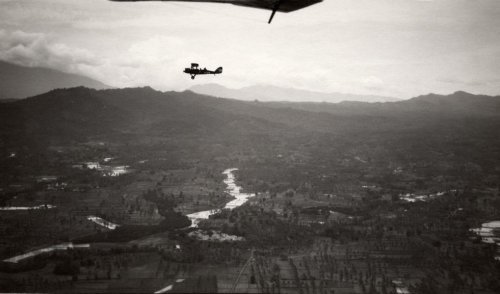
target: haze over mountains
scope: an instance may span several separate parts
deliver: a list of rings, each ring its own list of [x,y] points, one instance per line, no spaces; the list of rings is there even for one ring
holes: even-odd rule
[[[46,68],[32,67],[26,67],[0,61],[0,99],[14,99],[24,98],[44,93],[57,88],[67,88],[81,86],[98,89],[106,89],[111,87],[103,83],[93,79],[80,75],[68,73]]]
[[[106,84],[82,76],[59,72],[52,69],[23,67],[0,61],[0,98],[14,98],[33,97],[7,105],[0,110],[5,118],[13,118],[6,125],[17,121],[23,126],[28,120],[35,124],[44,122],[53,124],[49,129],[54,130],[60,128],[60,124],[75,124],[75,132],[80,134],[80,123],[91,123],[93,128],[100,132],[106,130],[108,125],[115,131],[125,126],[138,130],[143,127],[161,129],[160,124],[178,132],[184,128],[200,128],[205,129],[214,126],[220,127],[231,121],[246,130],[243,122],[252,124],[254,129],[260,124],[261,129],[285,126],[295,128],[330,131],[357,126],[372,130],[371,120],[393,124],[394,118],[403,119],[427,118],[438,119],[449,117],[459,118],[476,117],[498,117],[500,113],[500,96],[476,95],[460,91],[447,95],[427,94],[407,100],[399,100],[387,97],[315,92],[264,85],[251,86],[236,90],[213,84],[193,86],[188,92],[165,92],[157,91],[149,87],[99,90],[109,88]],[[72,85],[85,85],[81,87],[72,87]],[[176,125],[172,129],[169,124]]]
[[[354,109],[358,112],[363,110],[370,111],[388,107],[382,107],[380,102],[392,102],[401,101],[401,99],[391,97],[372,95],[360,95],[334,92],[327,93],[290,88],[285,88],[269,85],[256,85],[235,89],[228,88],[218,84],[212,83],[192,86],[189,90],[196,93],[216,97],[234,99],[245,101],[252,101],[269,102],[268,107],[289,107],[308,111],[338,113],[348,114]],[[20,66],[0,60],[0,98],[4,102],[10,99],[19,99],[39,95],[55,89],[77,87],[81,86],[98,90],[113,88],[101,82],[81,75],[68,73],[46,68]],[[431,94],[420,97],[422,101],[428,99],[427,106],[421,105],[421,107],[428,107],[431,111],[440,106],[434,103],[443,103],[440,95]],[[394,104],[389,107],[396,111],[404,111],[409,104]],[[463,97],[471,94],[463,92],[458,92],[452,95]],[[341,103],[332,107],[331,103]],[[373,105],[368,105],[362,102],[368,102]],[[440,102],[435,102],[436,97]],[[463,107],[468,108],[465,104]]]
[[[285,88],[269,85],[256,85],[235,89],[227,88],[217,84],[212,83],[210,84],[196,85],[190,88],[191,91],[201,94],[224,98],[231,98],[240,100],[251,101],[257,100],[262,102],[277,101],[304,102],[304,101],[313,102],[322,102],[337,103],[343,101],[381,102],[397,101],[401,99],[390,97],[371,95],[360,95],[332,92],[334,93],[326,93],[289,88]]]
[[[301,110],[317,112],[325,112],[340,115],[358,115],[365,114],[391,116],[399,116],[419,113],[424,116],[433,115],[459,115],[464,117],[475,116],[497,116],[500,112],[499,96],[476,95],[462,91],[458,91],[448,95],[429,94],[416,97],[407,100],[390,103],[374,102],[376,103],[369,103],[357,101],[345,101],[337,103],[299,102],[290,102],[286,101],[278,102],[267,102],[268,106],[277,108],[288,107]]]

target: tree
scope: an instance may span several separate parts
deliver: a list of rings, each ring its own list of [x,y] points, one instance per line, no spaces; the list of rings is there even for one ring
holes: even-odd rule
[[[80,273],[80,269],[78,264],[67,259],[61,262],[57,263],[54,269],[53,273],[57,275],[72,275],[72,276],[76,275]]]

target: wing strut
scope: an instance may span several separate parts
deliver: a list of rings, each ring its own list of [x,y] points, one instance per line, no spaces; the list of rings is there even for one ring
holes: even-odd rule
[[[277,10],[278,10],[282,0],[277,0],[273,8],[272,13],[269,19],[268,24],[270,24]]]

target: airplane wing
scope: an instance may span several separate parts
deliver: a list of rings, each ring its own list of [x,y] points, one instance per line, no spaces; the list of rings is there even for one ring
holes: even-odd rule
[[[324,1],[322,0],[283,0],[279,1],[269,0],[249,0],[245,1],[237,1],[240,3],[230,3],[235,5],[242,6],[258,8],[271,10],[275,10],[277,3],[279,6],[275,11],[286,12],[290,12],[298,10],[309,6]]]
[[[231,4],[241,6],[264,9],[271,10],[273,11],[269,20],[269,24],[270,23],[276,11],[285,12],[292,12],[323,1],[324,0],[110,0],[117,2],[128,2],[151,1],[171,1],[194,2],[223,3]]]

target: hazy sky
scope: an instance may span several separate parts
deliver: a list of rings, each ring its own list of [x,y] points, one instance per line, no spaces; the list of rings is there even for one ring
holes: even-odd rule
[[[213,82],[230,87],[241,87],[262,83],[327,92],[385,95],[403,98],[429,93],[450,93],[458,90],[495,95],[500,94],[500,0],[328,0],[292,13],[277,13],[272,24],[268,25],[269,11],[224,4],[214,4],[183,2],[146,2],[122,3],[103,0],[0,0],[0,59],[23,65],[47,67],[85,75],[117,87],[149,85],[160,90],[182,90],[193,85]],[[193,81],[181,71],[193,61],[209,69],[224,66],[224,74],[216,76],[199,76]]]

